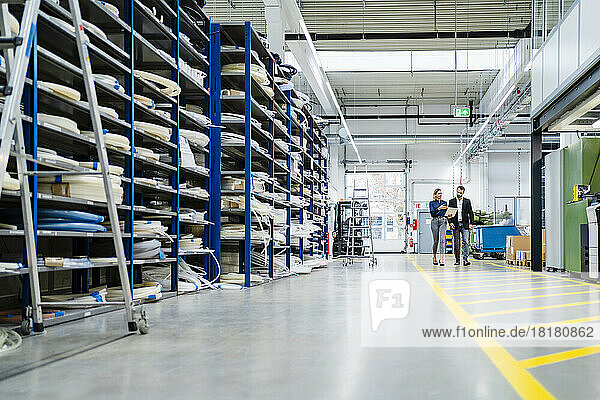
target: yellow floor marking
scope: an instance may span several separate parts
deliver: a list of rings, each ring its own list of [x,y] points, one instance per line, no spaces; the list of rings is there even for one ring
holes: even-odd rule
[[[434,278],[443,277],[450,277],[454,276],[459,277],[485,276],[487,275],[503,273],[507,275],[511,274],[513,272],[511,271],[493,270],[495,271],[475,271],[471,272],[457,271],[450,271],[442,273],[433,273],[429,274]]]
[[[600,303],[600,300],[596,300],[594,301],[578,302],[561,304],[555,305],[542,306],[527,308],[505,310],[490,312],[474,314],[470,314],[474,318],[478,318],[499,315],[509,314],[530,311],[534,311],[550,309],[562,308],[579,306],[584,305],[596,304]]]
[[[463,296],[476,295],[481,295],[501,293],[519,292],[522,291],[540,290],[558,288],[562,288],[580,286],[584,286],[583,282],[578,284],[564,285],[560,285],[541,287],[530,288],[516,289],[502,290],[498,291],[478,292],[461,293],[457,294],[452,294],[453,297]]]
[[[434,269],[424,270],[426,272],[431,272],[434,274],[458,273],[473,273],[478,272],[476,273],[489,272],[504,272],[507,270],[499,269],[475,269],[461,270],[458,268],[447,268],[442,270],[438,269]]]
[[[535,327],[545,327],[560,326],[570,324],[584,323],[587,322],[600,321],[600,316],[594,316],[590,317],[587,317],[568,320],[551,322],[549,323],[545,323],[534,325],[527,325],[532,328]]]
[[[523,270],[519,268],[512,267],[490,262],[489,264],[492,265],[499,266],[508,269],[522,271],[527,272],[533,275],[547,276],[549,275],[539,272],[524,270]],[[554,278],[557,279],[569,282],[582,283],[582,284],[595,287],[600,288],[600,284],[596,284],[587,282],[583,282],[578,280],[567,278],[559,277]]]
[[[520,281],[531,281],[540,278],[534,277],[529,276],[527,277],[516,277],[502,278],[480,279],[461,281],[454,283],[449,283],[443,282],[444,287],[447,288],[451,287],[453,285],[457,285],[471,283],[487,283],[513,281],[511,282]]]
[[[494,278],[504,278],[502,277],[516,278],[518,277],[523,278],[527,277],[531,278],[531,276],[519,275],[515,273],[509,273],[499,274],[487,273],[489,274],[480,274],[468,276],[448,277],[444,277],[440,279],[434,277],[438,283],[446,281],[462,281],[471,279]]]
[[[475,341],[486,354],[519,395],[524,399],[534,399],[538,400],[554,398],[541,383],[536,380],[526,369],[521,366],[518,361],[495,340],[490,338],[474,338]],[[411,262],[431,287],[439,298],[445,303],[448,308],[461,324],[467,328],[481,328],[479,324],[468,314],[424,271],[421,268],[411,257],[408,258]]]
[[[586,291],[581,291],[562,293],[549,294],[529,296],[506,298],[489,299],[463,302],[457,303],[461,305],[497,302],[517,300],[537,298],[551,297],[560,296],[573,295],[591,293],[595,293],[600,292],[600,290],[584,290]]]
[[[456,290],[457,289],[470,289],[474,288],[495,287],[517,285],[536,284],[540,284],[551,283],[546,280],[534,281],[536,280],[531,280],[526,282],[510,283],[497,284],[487,285],[467,286],[457,287],[447,287],[446,289]]]
[[[580,348],[551,354],[518,361],[520,366],[527,369],[555,363],[596,354],[600,352],[600,346],[589,346],[591,347]]]

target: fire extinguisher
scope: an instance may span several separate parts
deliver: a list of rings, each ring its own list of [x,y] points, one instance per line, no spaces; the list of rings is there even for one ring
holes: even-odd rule
[[[409,240],[409,247],[411,247],[411,249],[414,245],[413,239],[411,237]]]

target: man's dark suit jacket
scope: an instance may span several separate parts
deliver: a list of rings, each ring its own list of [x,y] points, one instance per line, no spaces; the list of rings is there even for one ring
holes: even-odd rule
[[[474,213],[472,209],[471,203],[469,199],[463,197],[462,216],[462,226],[467,229],[469,229],[469,226],[474,224]],[[457,208],[458,201],[456,197],[449,200],[448,207],[452,207]],[[458,212],[454,217],[449,219],[449,222],[457,226],[459,225],[458,216]]]

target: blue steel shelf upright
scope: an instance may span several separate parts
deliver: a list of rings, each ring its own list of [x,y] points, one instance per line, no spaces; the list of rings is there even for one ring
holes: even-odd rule
[[[243,189],[224,189],[220,192],[225,196],[243,196],[243,208],[222,210],[222,215],[230,223],[243,224],[243,235],[239,238],[221,238],[222,251],[238,255],[238,268],[234,271],[243,275],[244,286],[251,286],[252,261],[263,254],[266,258],[266,274],[270,278],[275,278],[273,232],[274,220],[270,216],[267,229],[260,224],[252,206],[253,199],[266,203],[276,208],[283,209],[287,206],[275,198],[275,192],[281,188],[276,179],[276,170],[281,168],[275,161],[275,130],[273,114],[279,106],[275,104],[274,96],[267,92],[275,90],[273,76],[276,67],[272,56],[263,44],[250,22],[243,23],[222,23],[213,25],[213,35],[218,35],[221,46],[212,48],[213,52],[220,51],[221,70],[226,65],[238,65],[238,69],[221,73],[221,88],[225,94],[221,96],[221,111],[238,117],[234,120],[221,120],[222,131],[235,135],[240,138],[238,143],[227,142],[221,144],[222,165],[221,174],[222,178],[243,180]],[[265,242],[253,244],[252,239],[252,232],[260,229],[265,230],[269,239],[264,252],[260,249]],[[268,90],[252,77],[255,73],[254,69],[263,64],[269,83]],[[259,191],[253,184],[259,174],[266,174],[265,192]],[[256,268],[262,267],[255,262]]]
[[[220,113],[219,90],[220,65],[211,70],[212,60],[210,21],[196,0],[113,0],[106,3],[93,0],[82,0],[80,5],[83,18],[97,26],[104,34],[86,29],[94,74],[101,73],[115,77],[119,84],[109,84],[96,80],[99,104],[111,107],[118,116],[101,113],[103,129],[129,139],[130,150],[107,146],[110,164],[124,168],[122,179],[123,202],[117,206],[124,228],[124,242],[132,287],[137,288],[142,282],[146,266],[162,266],[170,270],[171,286],[162,288],[172,296],[179,292],[178,269],[180,235],[190,232],[203,236],[205,247],[215,249],[215,255],[219,260],[220,214],[220,150],[220,129],[206,127],[189,117],[185,107],[191,105],[219,125]],[[84,101],[76,102],[38,85],[38,80],[61,84],[83,92],[83,80],[76,51],[74,34],[60,22],[71,23],[68,2],[43,0],[37,26],[37,38],[32,51],[23,100],[27,153],[38,159],[38,149],[46,148],[74,161],[83,162],[95,161],[95,142],[80,133],[63,130],[37,120],[42,113],[72,119],[81,131],[90,130],[89,109]],[[37,213],[42,208],[86,211],[106,216],[106,203],[39,191],[36,176],[30,178],[34,224],[39,257],[110,256],[103,246],[111,237],[110,233],[92,232],[37,230]],[[40,272],[47,274],[48,288],[43,294],[51,292],[58,281],[70,278],[72,294],[87,293],[101,285],[110,286],[114,281],[116,263],[109,261],[86,268],[63,267],[53,268],[41,267]],[[202,131],[210,137],[210,149],[195,148],[209,173],[198,173],[180,168],[180,128]],[[174,81],[183,89],[178,96],[168,96],[154,83],[136,76],[135,71],[149,72]],[[162,248],[160,256],[147,259],[134,257],[134,244],[141,240],[159,240]],[[134,232],[134,222],[159,219],[168,229],[169,239],[163,235]],[[46,326],[112,310],[114,306],[104,306],[88,310],[70,311],[47,322]],[[207,221],[199,228],[178,219],[183,206],[207,212]],[[179,186],[189,180],[210,192],[209,200],[182,196]],[[147,122],[169,128],[171,140],[160,139],[135,126],[135,121]],[[0,275],[0,288],[9,280],[22,279],[23,310],[29,301],[28,279],[25,273]],[[196,264],[203,260],[210,280],[217,278],[218,268],[204,252],[192,261]],[[23,231],[0,230],[0,237],[19,248]],[[18,207],[18,192],[2,191],[3,207]],[[208,75],[202,83],[183,68],[182,61]],[[149,148],[159,155],[159,159],[147,159],[136,150],[141,147]],[[11,12],[19,19],[22,5],[10,5]],[[139,178],[159,178],[155,186]],[[144,104],[141,95],[153,101],[151,106]],[[41,169],[53,169],[48,165],[41,165]],[[39,164],[31,164],[30,170],[36,169]]]

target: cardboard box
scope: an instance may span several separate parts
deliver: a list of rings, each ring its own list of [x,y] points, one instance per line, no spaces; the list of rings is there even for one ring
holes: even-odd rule
[[[515,260],[520,260],[517,257],[517,252],[522,251],[530,251],[530,236],[507,236],[506,241],[506,259],[514,261]]]

